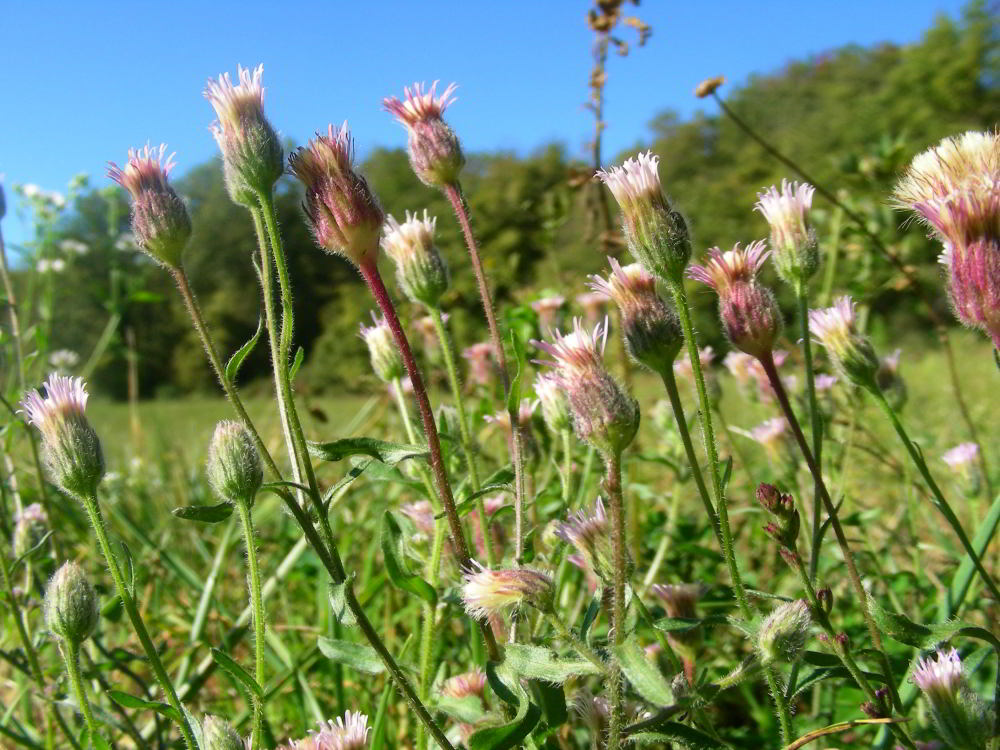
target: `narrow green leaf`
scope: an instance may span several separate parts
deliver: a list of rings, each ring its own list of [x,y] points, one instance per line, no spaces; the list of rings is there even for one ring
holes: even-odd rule
[[[357,621],[347,602],[347,587],[353,584],[354,573],[351,573],[347,580],[339,583],[331,582],[329,588],[329,601],[331,608],[331,612],[337,620],[343,625],[347,627],[356,627]]]
[[[305,354],[304,349],[300,346],[297,350],[289,370],[288,378],[290,382],[293,382],[298,371],[303,363]]]
[[[393,465],[403,460],[419,457],[424,457],[428,455],[427,449],[422,446],[394,443],[365,437],[345,438],[339,440],[323,443],[309,443],[309,454],[318,459],[335,462],[350,456],[359,455],[367,455],[383,463]]]
[[[380,536],[381,547],[387,574],[391,582],[398,588],[414,595],[433,606],[437,603],[437,592],[432,585],[418,576],[409,572],[403,558],[402,545],[402,530],[390,511],[385,511],[382,520]]]
[[[225,367],[225,379],[231,383],[235,382],[239,370],[246,357],[252,352],[261,336],[264,329],[264,317],[260,315],[257,329],[251,338],[232,355]]]
[[[635,637],[631,637],[619,645],[613,648],[622,670],[636,691],[647,701],[659,706],[669,706],[676,701],[668,681],[653,661],[647,657],[645,652]]]
[[[195,505],[179,507],[172,510],[172,514],[180,519],[212,524],[223,522],[232,515],[234,508],[230,502],[222,502],[215,505]]]
[[[520,678],[535,679],[560,684],[574,676],[601,674],[600,670],[588,660],[558,657],[551,649],[532,645],[511,643],[505,647],[505,655],[504,666]]]
[[[523,741],[537,724],[541,716],[541,710],[530,701],[526,692],[517,680],[511,679],[511,687],[504,683],[500,678],[493,663],[487,663],[486,669],[487,677],[491,687],[501,700],[516,708],[516,714],[509,722],[503,725],[484,728],[474,733],[467,741],[468,750],[511,750],[520,746]]]
[[[22,563],[31,557],[37,552],[47,545],[49,539],[54,532],[48,530],[32,548],[25,552],[16,559],[11,567],[11,574],[16,573]]]
[[[583,617],[580,628],[580,638],[585,643],[589,643],[588,636],[589,630],[600,612],[601,602],[601,594],[599,590],[593,596]]]
[[[524,345],[519,336],[512,329],[511,334],[511,341],[514,354],[515,372],[510,384],[507,402],[507,410],[515,414],[518,412],[520,405],[521,380],[525,356]]]
[[[374,649],[369,646],[342,640],[320,637],[317,643],[322,654],[332,661],[352,668],[358,671],[369,674],[381,674],[384,670],[384,664]]]
[[[726,747],[716,740],[701,731],[677,722],[667,722],[659,727],[654,731],[637,733],[629,735],[629,739],[637,745],[676,743],[695,750],[713,750]]]
[[[213,658],[217,665],[229,674],[253,694],[260,698],[264,698],[264,690],[250,674],[226,653],[217,648],[213,648],[211,653]]]
[[[725,493],[731,478],[733,469],[733,457],[729,456],[726,460],[723,469],[723,475],[721,481],[722,492]]]
[[[179,723],[181,719],[180,715],[173,707],[168,704],[161,702],[152,701],[135,696],[122,691],[112,689],[107,691],[107,695],[116,703],[122,707],[134,709],[151,710],[172,720]]]

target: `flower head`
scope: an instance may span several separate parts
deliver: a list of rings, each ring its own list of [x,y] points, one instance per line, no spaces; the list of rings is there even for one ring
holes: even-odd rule
[[[942,455],[942,460],[952,469],[958,471],[963,471],[978,460],[979,450],[978,444],[971,442],[965,442],[954,447]]]
[[[651,592],[659,598],[665,609],[668,617],[691,620],[697,618],[697,605],[705,590],[702,584],[681,583],[679,584],[655,584],[650,588]],[[668,632],[668,639],[674,648],[681,651],[686,659],[691,659],[695,656],[695,652],[702,641],[702,629],[697,627],[687,630],[679,630]]]
[[[489,569],[473,561],[471,568],[464,573],[461,594],[466,610],[470,616],[476,619],[485,619],[491,616],[502,614],[507,608],[528,605],[547,613],[551,609],[554,586],[552,579],[547,575],[536,570],[525,568],[503,569]]]
[[[217,80],[208,80],[203,93],[212,106],[218,119],[210,128],[222,153],[227,187],[233,200],[248,207],[258,205],[258,194],[270,195],[274,185],[284,172],[283,150],[277,134],[264,114],[263,107],[265,91],[261,84],[263,65],[259,65],[251,71],[238,65],[239,83],[234,85],[228,72],[221,74]]]
[[[613,581],[614,567],[611,524],[605,510],[603,500],[599,497],[595,503],[593,512],[577,511],[569,514],[566,521],[560,524],[556,531],[557,536],[573,546],[588,568],[594,572],[606,585]],[[628,561],[627,566],[632,566]]]
[[[207,471],[209,482],[216,494],[227,501],[252,506],[256,495],[263,481],[263,470],[260,453],[248,429],[240,422],[225,419],[217,424],[208,452]]]
[[[762,662],[766,665],[778,662],[796,662],[805,647],[812,621],[808,603],[802,598],[779,606],[766,617],[757,631],[756,644]]]
[[[44,461],[53,481],[67,493],[76,496],[93,496],[104,473],[104,460],[99,438],[84,414],[88,396],[83,379],[51,374],[44,383],[45,397],[37,390],[28,391],[20,405],[29,423],[39,429],[42,439]]]
[[[662,372],[672,366],[683,343],[683,337],[677,317],[656,292],[655,278],[637,262],[623,267],[613,258],[608,257],[612,270],[607,279],[597,276],[591,276],[591,288],[597,293],[604,294],[615,302],[621,313],[625,340],[630,354],[639,362],[656,372]]]
[[[372,369],[380,380],[387,383],[391,383],[403,376],[405,372],[403,360],[390,327],[384,318],[378,318],[372,313],[373,326],[360,325],[360,336],[368,347]]]
[[[407,211],[405,221],[401,224],[391,215],[387,216],[381,242],[381,246],[396,264],[397,280],[407,297],[430,308],[438,309],[442,295],[447,291],[449,280],[448,267],[434,243],[436,217],[431,218],[425,209],[422,218]]]
[[[454,676],[444,681],[440,688],[440,694],[455,698],[462,698],[470,696],[482,698],[484,694],[486,685],[486,674],[479,669]]]
[[[539,322],[543,330],[554,327],[558,321],[557,319],[560,311],[564,306],[566,301],[565,297],[559,295],[541,298],[532,302],[530,306],[539,317]]]
[[[518,425],[521,430],[529,429],[537,402],[534,402],[527,398],[525,398],[520,401],[518,412]],[[512,428],[510,416],[510,412],[504,408],[491,415],[485,415],[484,420],[489,424],[498,426],[509,436],[512,432]]]
[[[131,225],[138,245],[155,260],[170,269],[179,268],[183,251],[190,237],[192,229],[190,219],[184,203],[169,184],[167,177],[175,165],[172,154],[166,156],[166,144],[161,144],[157,150],[147,145],[142,150],[129,148],[127,161],[123,169],[110,161],[107,173],[110,178],[128,191],[132,198],[132,210]]]
[[[305,187],[305,210],[314,238],[320,247],[329,252],[341,254],[357,266],[373,263],[377,256],[384,215],[377,199],[364,178],[353,170],[354,147],[346,121],[337,132],[329,125],[327,134],[317,134],[306,147],[301,147],[289,156],[289,168]]]
[[[717,248],[709,249],[705,265],[693,265],[688,272],[689,276],[714,288],[719,296],[719,312],[727,336],[738,349],[757,358],[770,354],[781,329],[781,316],[773,293],[757,281],[757,273],[769,254],[763,241],[757,241],[742,249],[738,242],[730,251],[723,253]]]
[[[286,750],[364,750],[368,745],[368,740],[371,730],[368,726],[368,716],[359,712],[347,711],[343,717],[338,717],[332,721],[321,721],[318,726],[318,730],[310,732],[309,736],[301,740],[290,742]]]
[[[912,680],[924,694],[930,705],[932,718],[941,736],[949,747],[975,749],[984,748],[993,730],[991,712],[979,696],[972,691],[965,677],[960,657],[956,649],[938,650],[934,656],[919,660],[912,673]]]
[[[78,645],[90,637],[97,625],[99,616],[97,596],[80,566],[71,560],[59,568],[50,581],[46,589],[44,608],[46,625],[49,630],[72,644]]]
[[[14,557],[19,557],[27,553],[39,544],[47,532],[49,521],[47,514],[40,504],[34,503],[23,508],[21,512],[16,515],[14,523],[13,542]]]
[[[799,183],[782,180],[780,193],[774,185],[759,193],[755,209],[763,215],[771,228],[771,246],[774,251],[774,259],[779,275],[789,284],[801,284],[810,278],[818,267],[819,261],[816,234],[807,224],[806,215],[811,206],[815,188],[807,183]]]
[[[606,304],[608,299],[607,295],[595,291],[591,291],[576,296],[575,300],[579,306],[583,309],[585,317],[588,323],[592,325],[596,323],[603,318]]]
[[[788,424],[784,417],[776,417],[765,421],[750,430],[750,437],[765,448],[772,458],[777,456],[780,447],[788,432]]]
[[[538,363],[553,366],[556,380],[566,393],[573,418],[574,427],[579,437],[595,446],[598,450],[607,453],[620,453],[633,439],[638,429],[639,419],[638,405],[611,376],[603,366],[602,358],[607,334],[607,325],[598,323],[590,332],[585,330],[580,319],[574,319],[574,329],[567,335],[555,330],[553,342],[531,341],[534,345],[552,358]]]
[[[453,186],[457,183],[464,160],[459,141],[455,133],[442,119],[443,112],[455,99],[456,84],[450,84],[439,97],[436,93],[437,80],[428,89],[420,82],[404,89],[404,98],[388,97],[383,100],[383,107],[396,117],[407,129],[410,162],[415,173],[422,182],[433,187]]]
[[[825,347],[836,366],[851,382],[869,388],[876,388],[875,379],[880,363],[869,340],[857,330],[856,305],[849,296],[842,296],[837,299],[831,308],[809,310],[809,323],[812,334]]]
[[[541,408],[543,419],[548,429],[555,434],[570,429],[572,418],[567,398],[557,378],[550,373],[540,373],[536,378],[534,384],[534,390]]]
[[[903,407],[907,399],[907,388],[899,367],[903,349],[897,348],[890,354],[879,358],[879,366],[875,374],[875,381],[877,385],[883,392],[893,409],[898,410]]]
[[[596,172],[596,176],[610,188],[622,211],[624,232],[631,252],[645,267],[664,280],[679,282],[691,255],[690,235],[684,218],[672,207],[662,191],[658,171],[658,157],[648,151],[626,160],[621,166]]]

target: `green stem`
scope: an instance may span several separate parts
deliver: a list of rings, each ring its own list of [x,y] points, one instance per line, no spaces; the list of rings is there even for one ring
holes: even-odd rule
[[[564,509],[568,511],[572,492],[572,466],[573,462],[572,439],[572,431],[568,429],[564,429],[561,433],[561,437],[563,457],[563,478],[562,497]]]
[[[621,480],[621,454],[610,453],[605,456],[606,472],[604,486],[609,498],[612,522],[613,568],[614,577],[613,584],[612,619],[613,642],[616,647],[621,645],[625,640],[626,614],[625,597],[626,577],[626,567],[624,503]],[[610,680],[611,711],[608,736],[608,750],[619,750],[623,741],[622,731],[624,724],[624,692],[623,677],[620,665],[616,660]]]
[[[984,567],[957,517],[931,474],[921,454],[909,437],[902,423],[878,386],[867,388],[890,421],[913,462],[931,491],[934,504],[950,525],[983,581],[995,599],[1000,601],[1000,591]]]
[[[554,629],[559,636],[576,650],[578,654],[596,666],[602,675],[609,675],[610,669],[608,664],[592,649],[580,638],[571,631],[557,614],[553,612],[547,615],[547,618]]]
[[[587,452],[580,478],[580,482],[574,504],[572,508],[580,508],[586,499],[586,495],[595,457],[596,452],[593,446],[588,445]]]
[[[476,455],[476,447],[471,435],[451,340],[445,328],[441,312],[438,308],[428,308],[438,338],[459,422],[460,439],[467,461],[471,489],[475,492],[481,488],[481,481],[479,476]],[[486,510],[484,497],[480,496],[476,501],[476,505],[484,540],[486,555],[489,567],[496,567],[498,563],[492,536],[489,532],[489,521]]]
[[[733,591],[742,617],[749,622],[753,616],[739,571],[728,514],[728,505],[720,474],[717,448],[712,421],[711,406],[706,387],[692,321],[689,303],[682,279],[668,279],[669,285],[681,324],[694,377],[699,403],[699,415],[702,428],[703,443],[710,469],[722,548],[729,572]],[[764,673],[774,703],[778,713],[780,727],[785,744],[791,742],[793,735],[790,710],[772,668],[765,668]]]
[[[116,589],[158,683],[163,691],[168,703],[172,706],[179,716],[179,726],[188,750],[196,750],[197,747],[181,703],[151,639],[117,562],[110,544],[103,518],[96,496],[85,497],[81,498],[97,537],[99,545],[115,584]]]
[[[823,440],[822,417],[817,401],[815,387],[815,377],[809,326],[808,309],[808,297],[805,282],[797,284],[796,294],[798,303],[798,312],[805,365],[807,398],[810,412],[813,454],[818,470],[822,472],[822,444]],[[822,491],[818,481],[815,481],[812,511],[812,539],[808,569],[810,579],[815,580],[818,568],[821,526]]]
[[[265,614],[261,592],[260,576],[256,550],[256,540],[252,517],[252,510],[249,502],[236,502],[242,525],[247,558],[249,595],[252,611],[252,621],[254,632],[255,671],[254,676],[259,686],[263,685],[265,634],[266,625]],[[264,716],[263,705],[259,697],[253,695],[253,726],[251,738],[251,750],[256,750],[260,745],[262,738]]]
[[[69,678],[77,703],[84,718],[89,733],[91,746],[96,746],[95,738],[99,737],[103,738],[100,733],[87,697],[80,670],[79,655],[79,644],[64,639],[62,644],[65,648],[63,654]]]

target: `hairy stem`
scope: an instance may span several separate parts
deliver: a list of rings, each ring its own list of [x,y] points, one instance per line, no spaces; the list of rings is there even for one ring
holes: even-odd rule
[[[579,637],[571,631],[559,616],[555,612],[547,614],[547,618],[558,635],[571,646],[580,655],[596,667],[602,675],[607,675],[610,671],[608,664],[591,648]]]
[[[249,595],[252,611],[252,622],[254,630],[255,671],[254,676],[259,686],[263,685],[265,634],[266,622],[261,590],[260,576],[256,551],[256,541],[250,504],[246,502],[236,503],[242,525],[247,557]],[[251,750],[255,750],[261,745],[264,716],[263,705],[259,697],[253,695],[253,726],[251,738]]]
[[[197,746],[180,702],[171,680],[164,667],[154,644],[151,639],[112,550],[103,518],[96,496],[85,496],[81,499],[89,517],[106,563],[114,581],[116,589],[157,681],[163,691],[168,703],[174,708],[180,719],[178,723],[188,750],[196,750]]]
[[[816,397],[814,364],[810,336],[808,312],[808,296],[806,286],[803,281],[797,285],[796,292],[806,375],[806,392],[810,413],[813,455],[818,469],[822,471],[822,445],[823,441],[822,418]],[[812,537],[808,570],[810,579],[815,580],[817,573],[819,558],[821,523],[822,492],[819,482],[815,480],[812,512]]]
[[[612,620],[613,642],[616,647],[625,641],[625,619],[626,615],[625,598],[626,576],[626,544],[624,522],[624,504],[621,477],[621,454],[610,453],[605,456],[606,472],[604,487],[608,495],[611,510],[614,578],[613,585]],[[623,677],[620,665],[616,661],[610,680],[611,711],[608,738],[608,750],[619,750],[622,742],[622,732],[624,721],[624,692]]]
[[[100,733],[87,697],[80,669],[79,645],[68,640],[63,640],[61,644],[65,664],[76,701],[84,718],[89,733],[91,746],[96,746],[95,738],[103,738]]]

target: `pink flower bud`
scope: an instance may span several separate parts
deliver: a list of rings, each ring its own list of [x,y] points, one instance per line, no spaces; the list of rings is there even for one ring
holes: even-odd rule
[[[464,574],[461,594],[466,610],[471,617],[482,620],[503,613],[509,608],[528,605],[545,612],[551,611],[554,586],[552,579],[545,574],[528,568],[490,569],[473,562],[473,567]]]
[[[614,562],[611,524],[605,510],[603,500],[598,497],[592,513],[577,511],[569,514],[566,521],[560,524],[556,531],[557,536],[574,547],[581,559],[590,570],[607,585],[612,584],[614,572]],[[632,565],[630,560],[625,563],[630,570]]]
[[[809,322],[811,332],[826,349],[837,368],[853,383],[868,388],[876,388],[875,376],[881,365],[869,340],[857,330],[856,304],[846,295],[835,300],[834,307],[809,311]]]
[[[763,241],[757,241],[742,249],[738,242],[730,251],[723,253],[717,248],[710,248],[704,265],[693,265],[687,273],[690,277],[714,288],[719,295],[720,316],[726,333],[732,344],[742,351],[759,358],[771,352],[781,329],[781,317],[773,292],[758,283],[756,276],[769,254]]]
[[[353,170],[354,146],[345,121],[339,131],[333,131],[331,124],[326,135],[317,133],[307,146],[298,148],[289,158],[290,169],[305,187],[305,210],[314,238],[321,248],[329,252],[340,254],[357,266],[374,263],[377,256],[384,215],[376,197],[363,177]]]
[[[384,318],[378,318],[372,313],[373,326],[360,325],[360,336],[368,347],[372,369],[378,378],[384,382],[391,383],[396,380],[402,378],[405,373],[402,357],[391,330]]]
[[[419,179],[427,185],[435,187],[454,186],[457,182],[465,160],[456,134],[442,119],[443,111],[455,101],[454,92],[457,84],[451,83],[440,96],[436,96],[436,80],[428,90],[420,82],[404,89],[404,101],[390,96],[382,101],[384,108],[393,115],[407,128],[409,155],[412,168]]]
[[[190,219],[184,203],[168,183],[167,176],[175,165],[172,153],[165,158],[166,144],[161,144],[158,150],[146,145],[142,150],[129,149],[127,163],[123,169],[109,161],[108,176],[128,191],[132,198],[132,229],[139,246],[155,260],[169,269],[178,269],[181,264],[182,253],[190,237],[192,229]]]
[[[463,358],[469,362],[469,379],[476,385],[484,386],[489,384],[493,371],[493,366],[491,361],[494,351],[492,344],[488,342],[480,342],[467,347],[462,353]]]
[[[815,232],[807,225],[806,214],[810,208],[815,190],[811,185],[782,180],[780,193],[774,185],[759,193],[755,209],[763,215],[771,228],[771,244],[775,265],[781,278],[791,285],[802,284],[814,274],[819,265],[818,248]]]
[[[397,280],[407,297],[430,308],[439,308],[442,295],[447,291],[449,280],[448,267],[434,243],[436,220],[424,210],[422,219],[415,213],[406,212],[406,221],[401,224],[391,215],[387,216],[381,246],[396,264]]]

